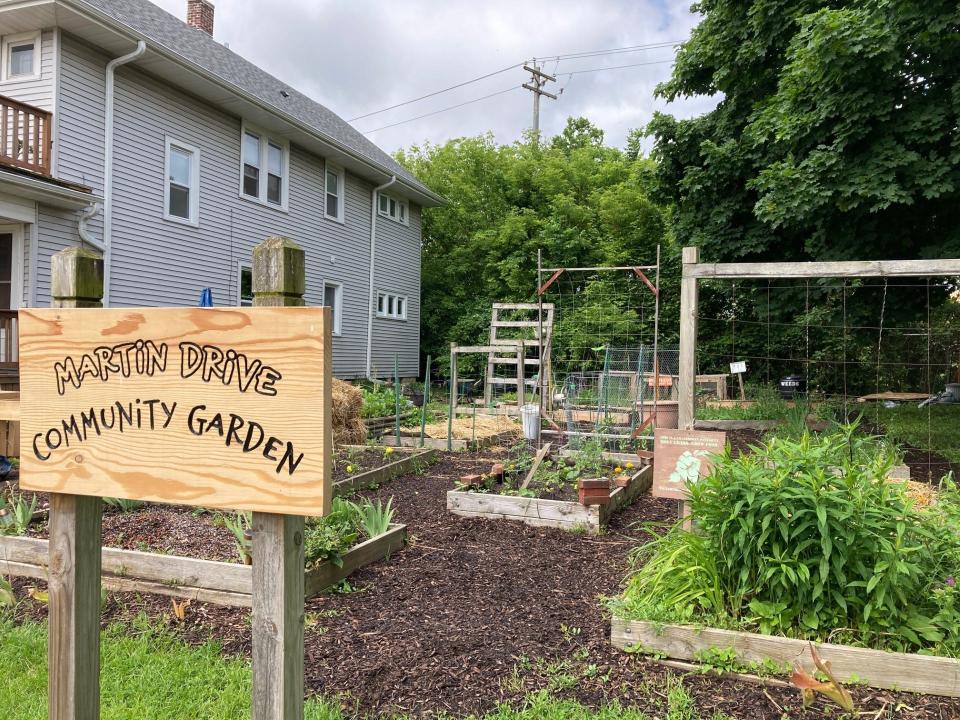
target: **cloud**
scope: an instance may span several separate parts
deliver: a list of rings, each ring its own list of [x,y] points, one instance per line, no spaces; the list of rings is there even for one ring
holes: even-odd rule
[[[413,98],[533,58],[686,39],[699,18],[688,11],[688,0],[526,0],[488,0],[482,3],[464,0],[365,0],[216,0],[215,39],[348,119]],[[655,110],[665,110],[684,118],[713,108],[713,98],[693,98],[668,105],[653,96],[655,85],[669,77],[674,50],[666,48],[543,62],[543,69],[558,76],[546,89],[556,94],[562,90],[558,100],[541,100],[541,131],[548,136],[561,131],[568,116],[585,116],[604,130],[607,143],[622,146],[629,130],[646,125]],[[520,67],[430,99],[355,121],[357,129],[368,131],[507,89],[514,90],[460,108],[374,132],[367,135],[388,152],[426,141],[437,143],[459,136],[492,132],[499,142],[512,142],[532,123],[532,93],[518,87],[530,77]],[[185,15],[186,0],[153,0],[182,19]],[[638,63],[660,63],[570,75],[575,71]]]

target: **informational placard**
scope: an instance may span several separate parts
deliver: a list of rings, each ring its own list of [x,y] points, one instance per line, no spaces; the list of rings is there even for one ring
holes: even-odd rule
[[[684,500],[688,498],[686,488],[708,474],[712,466],[711,456],[723,452],[726,440],[726,432],[665,429],[656,429],[654,435],[654,466],[652,496]]]
[[[328,503],[331,454],[329,308],[248,308],[79,309],[28,309],[19,312],[21,400],[21,487],[29,490],[112,497],[283,514],[322,515]]]
[[[730,374],[739,374],[746,373],[747,369],[747,366],[745,361],[730,362]]]

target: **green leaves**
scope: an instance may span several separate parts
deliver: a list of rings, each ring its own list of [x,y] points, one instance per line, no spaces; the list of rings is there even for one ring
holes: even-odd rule
[[[916,3],[909,0],[751,0],[716,0],[696,6],[704,17],[679,51],[671,79],[657,89],[664,98],[723,94],[716,108],[700,117],[682,120],[656,115],[647,130],[655,135],[660,197],[677,203],[677,238],[683,244],[699,244],[712,262],[748,256],[796,260],[903,256],[903,251],[943,256],[960,241],[956,209],[960,180],[956,136],[960,107],[958,87],[960,7],[950,0]]]
[[[960,496],[949,479],[940,493],[936,510],[917,511],[904,493],[904,486],[886,479],[897,456],[889,445],[860,433],[854,426],[840,426],[833,434],[772,437],[752,453],[735,459],[727,452],[715,464],[711,475],[690,488],[690,503],[696,530],[693,534],[677,527],[648,546],[641,557],[651,557],[629,580],[623,607],[656,615],[645,619],[684,621],[670,615],[671,604],[683,604],[686,621],[759,629],[763,632],[820,640],[842,637],[843,641],[908,651],[937,646],[941,652],[960,655],[960,607],[955,578],[960,566],[960,542],[955,529],[960,519]]]

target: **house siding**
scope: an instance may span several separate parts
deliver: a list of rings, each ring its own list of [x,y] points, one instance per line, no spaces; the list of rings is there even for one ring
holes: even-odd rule
[[[55,33],[51,30],[44,30],[41,35],[40,72],[38,77],[21,80],[0,81],[0,94],[13,99],[50,112],[54,111],[55,83]]]
[[[407,316],[405,320],[374,317],[372,365],[377,375],[387,375],[393,373],[395,354],[399,357],[399,367],[401,375],[410,376],[419,375],[420,281],[420,260],[421,256],[420,213],[416,205],[409,208],[409,225],[404,225],[382,216],[377,217],[377,244],[375,258],[375,293],[381,291],[407,296]]]
[[[253,247],[271,234],[292,237],[306,252],[306,303],[321,305],[324,281],[342,284],[342,335],[333,339],[334,373],[341,377],[357,377],[365,373],[369,279],[370,183],[347,173],[344,224],[323,218],[324,160],[295,146],[290,146],[288,212],[239,197],[241,120],[205,105],[199,100],[128,66],[119,68],[116,74],[113,219],[110,305],[115,306],[187,306],[196,304],[202,288],[210,287],[216,305],[235,305],[238,300],[238,265],[249,264]],[[64,33],[61,38],[59,176],[102,191],[104,79],[107,57]],[[401,373],[416,374],[418,367],[419,278],[419,212],[412,206],[409,228],[379,218],[376,282],[400,283],[410,302],[407,323],[374,324],[374,347],[378,357],[389,356],[389,364],[376,364],[385,374],[392,373],[394,349],[402,353]],[[166,136],[196,147],[200,153],[199,227],[195,227],[163,219],[165,142]],[[51,212],[42,212],[38,304],[49,302],[49,253],[76,241],[76,221]],[[90,222],[91,234],[102,236],[102,222]]]

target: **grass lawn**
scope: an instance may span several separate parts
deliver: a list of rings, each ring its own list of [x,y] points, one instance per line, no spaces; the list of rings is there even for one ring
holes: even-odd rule
[[[913,403],[905,403],[893,408],[876,407],[866,410],[864,414],[867,419],[876,420],[891,440],[898,443],[905,443],[921,449],[937,453],[953,463],[960,463],[960,405],[933,405],[920,409]]]
[[[103,633],[101,645],[101,720],[128,720],[135,717],[144,720],[247,720],[250,716],[250,666],[245,660],[224,658],[214,643],[198,647],[188,646],[163,630],[152,627],[146,619],[131,626],[114,625]],[[46,625],[35,623],[17,625],[6,619],[0,619],[0,720],[44,720],[47,716]],[[613,704],[596,712],[573,702],[554,699],[545,692],[530,694],[521,708],[500,708],[482,720],[650,720],[648,715]],[[667,683],[668,710],[664,720],[730,720],[724,715],[700,716],[693,701],[678,679]],[[337,705],[311,698],[306,705],[305,720],[345,720]]]

